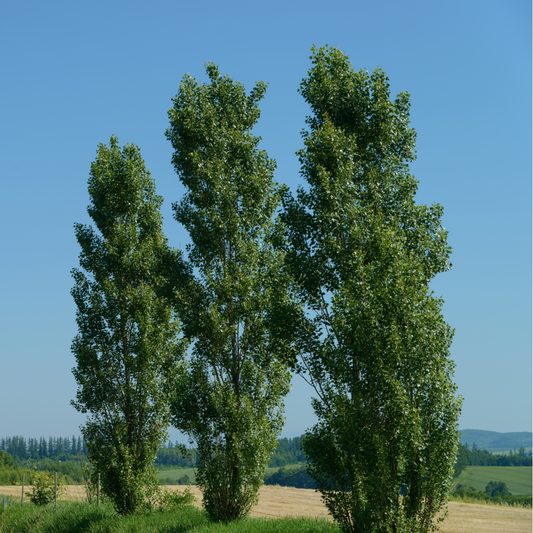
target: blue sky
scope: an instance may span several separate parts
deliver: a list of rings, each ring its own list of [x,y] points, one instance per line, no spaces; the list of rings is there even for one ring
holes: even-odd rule
[[[76,329],[70,270],[78,265],[78,249],[72,224],[89,223],[87,178],[98,144],[116,133],[121,143],[136,142],[164,200],[164,228],[172,246],[184,248],[188,235],[172,218],[171,204],[184,193],[170,163],[172,149],[164,134],[168,123],[167,113],[184,73],[205,81],[204,62],[211,61],[250,90],[258,79],[269,83],[256,133],[264,138],[261,145],[278,164],[277,181],[287,183],[293,191],[302,181],[295,152],[303,145],[300,135],[308,109],[296,89],[310,67],[310,46],[327,44],[341,48],[357,69],[383,68],[390,79],[392,92],[409,91],[412,105],[411,123],[418,133],[418,159],[410,168],[420,183],[417,201],[444,205],[444,222],[453,251],[453,270],[438,277],[431,287],[445,300],[444,316],[456,331],[451,353],[457,365],[455,379],[464,401],[460,427],[498,431],[531,431],[531,2],[527,0],[361,1],[182,2],[161,1],[19,2],[0,3],[1,82],[0,87],[0,220],[2,251],[0,286],[0,436],[19,434],[28,437],[77,434],[84,418],[69,405],[77,389],[70,369],[76,364],[69,348]],[[311,391],[297,379],[287,400],[285,436],[298,436],[315,421],[309,403]]]

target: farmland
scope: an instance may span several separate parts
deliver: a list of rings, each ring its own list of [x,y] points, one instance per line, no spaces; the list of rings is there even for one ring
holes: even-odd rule
[[[266,486],[261,488],[258,505],[253,509],[251,519],[228,525],[215,525],[207,521],[204,514],[196,508],[176,513],[157,513],[140,514],[130,517],[119,517],[107,506],[70,505],[60,500],[57,513],[53,513],[53,505],[39,509],[31,505],[9,507],[4,517],[0,508],[0,530],[4,533],[42,533],[53,531],[64,533],[80,533],[100,531],[117,532],[154,533],[173,531],[204,531],[244,533],[293,533],[297,532],[336,533],[340,531],[330,520],[318,493],[312,490]],[[504,506],[470,504],[457,502],[449,502],[449,515],[441,525],[442,533],[531,533],[532,521],[531,510]],[[81,486],[70,486],[65,497],[71,499],[83,499],[83,490]],[[21,487],[0,487],[0,492],[19,499]],[[201,507],[201,495],[196,487],[190,487],[197,497],[196,506]],[[169,491],[185,487],[168,487]]]
[[[484,491],[487,484],[491,481],[501,481],[506,483],[509,490],[514,496],[523,495],[532,496],[532,467],[513,467],[491,466],[470,466],[463,472],[455,482],[455,486],[463,485],[469,486],[481,491]]]

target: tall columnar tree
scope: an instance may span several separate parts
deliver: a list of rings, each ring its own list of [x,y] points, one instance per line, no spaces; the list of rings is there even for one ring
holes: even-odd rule
[[[453,331],[444,321],[441,312],[442,301],[433,296],[427,285],[436,274],[450,269],[447,233],[441,225],[442,207],[415,204],[417,182],[409,172],[407,163],[414,160],[415,131],[409,127],[409,95],[401,92],[392,102],[387,78],[381,70],[355,72],[346,56],[337,48],[313,48],[312,66],[299,91],[311,108],[303,149],[298,153],[308,188],[300,188],[295,199],[286,194],[283,219],[287,232],[287,265],[297,281],[308,313],[289,323],[296,335],[300,353],[299,370],[317,391],[313,404],[319,422],[305,434],[302,445],[308,460],[308,471],[315,481],[330,512],[345,532],[424,532],[433,530],[435,514],[446,505],[459,439],[457,428],[460,404],[452,378],[454,365],[448,357]]]
[[[187,377],[178,389],[173,408],[175,426],[188,434],[196,444],[199,457],[197,483],[203,491],[204,505],[211,519],[227,521],[244,517],[256,501],[266,467],[283,425],[283,398],[289,391],[290,374],[283,362],[283,343],[272,340],[272,325],[279,317],[272,316],[273,302],[287,298],[282,277],[282,257],[271,244],[274,217],[282,192],[273,179],[275,164],[258,146],[260,139],[250,133],[260,116],[258,105],[267,88],[259,81],[248,96],[243,85],[220,75],[216,65],[206,64],[206,70],[211,83],[202,85],[190,76],[184,77],[169,113],[170,127],[166,133],[174,148],[173,165],[187,191],[182,200],[174,205],[175,217],[189,232],[192,243],[188,248],[190,265],[196,276],[177,292],[178,307],[186,337],[194,341]]]
[[[96,160],[92,163],[88,185],[91,202],[87,210],[97,228],[75,224],[76,237],[81,248],[80,260],[81,270],[73,269],[75,284],[72,292],[77,308],[77,321],[79,332],[71,345],[78,365],[72,370],[79,388],[72,403],[79,411],[90,414],[82,432],[87,443],[88,456],[96,472],[101,473],[103,491],[109,496],[118,512],[131,513],[152,495],[157,484],[153,463],[159,448],[166,440],[169,421],[168,393],[174,386],[184,352],[182,341],[178,340],[178,324],[171,305],[160,295],[166,286],[164,265],[179,258],[177,253],[168,248],[162,228],[161,199],[155,192],[155,184],[141,157],[138,147],[128,144],[121,150],[114,135],[107,146],[100,143]]]

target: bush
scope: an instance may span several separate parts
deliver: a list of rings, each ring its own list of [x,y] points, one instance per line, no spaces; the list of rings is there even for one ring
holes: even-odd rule
[[[25,493],[29,497],[31,502],[37,505],[46,505],[50,503],[54,500],[55,478],[54,474],[52,474],[42,471],[31,471],[32,481],[32,486],[30,491]],[[61,477],[57,479],[57,495],[60,496],[64,493],[64,483]]]
[[[514,496],[507,491],[507,495],[503,496],[496,491],[492,497],[487,491],[490,485],[495,486],[502,482],[490,482],[485,492],[481,491],[469,486],[463,485],[459,485],[455,491],[451,494],[451,499],[467,502],[473,502],[475,501],[483,503],[502,504],[518,507],[532,508],[532,496]],[[507,489],[504,482],[503,484],[505,489]]]
[[[183,492],[177,491],[169,491],[164,489],[160,490],[156,500],[157,507],[162,511],[167,511],[174,512],[183,509],[184,507],[192,505],[196,499],[187,487]]]
[[[505,482],[501,482],[490,481],[487,485],[485,489],[485,493],[494,498],[498,496],[503,498],[511,495]]]

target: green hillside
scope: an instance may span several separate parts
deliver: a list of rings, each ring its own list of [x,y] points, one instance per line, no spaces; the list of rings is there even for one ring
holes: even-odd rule
[[[521,446],[527,451],[531,451],[532,447],[532,432],[515,432],[501,433],[492,431],[465,429],[460,431],[461,435],[461,444],[468,444],[470,450],[474,442],[478,448],[486,450],[493,454],[506,453],[513,449],[518,450]]]
[[[158,477],[160,481],[166,481],[168,485],[178,484],[178,479],[179,479],[185,476],[189,476],[189,483],[194,485],[196,477],[195,479],[196,468],[173,468],[175,469],[164,470],[158,471]]]
[[[523,467],[490,466],[469,466],[459,477],[454,483],[455,486],[462,485],[469,486],[481,491],[485,490],[487,484],[491,481],[500,481],[505,482],[510,492],[514,495],[523,495],[532,496],[532,467],[522,466]]]

